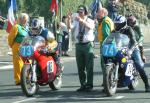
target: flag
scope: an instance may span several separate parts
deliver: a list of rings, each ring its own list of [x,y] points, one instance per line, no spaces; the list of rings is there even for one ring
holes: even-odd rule
[[[50,11],[54,13],[55,14],[57,14],[58,10],[58,0],[52,0],[50,4]]]
[[[94,20],[96,18],[96,14],[98,10],[98,9],[102,8],[102,4],[101,0],[93,0],[93,3],[91,5],[91,14]]]
[[[8,25],[6,31],[9,33],[12,27],[16,22],[14,15],[14,10],[16,13],[17,7],[16,0],[9,0],[8,3],[8,13],[7,17],[8,21]]]

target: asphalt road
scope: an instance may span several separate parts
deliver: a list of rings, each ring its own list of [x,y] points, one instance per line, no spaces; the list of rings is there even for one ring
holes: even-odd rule
[[[39,92],[34,95],[36,96],[29,98],[25,96],[24,96],[20,87],[21,86],[15,86],[14,83],[13,77],[12,60],[10,56],[5,56],[7,57],[1,57],[0,60],[0,103],[86,103],[135,103],[150,103],[150,93],[145,93],[144,90],[144,85],[140,78],[139,79],[139,84],[136,90],[134,91],[129,91],[127,87],[125,88],[121,88],[117,89],[117,94],[111,97],[106,97],[106,96],[102,91],[102,87],[100,86],[102,82],[102,74],[99,62],[99,58],[95,58],[94,71],[94,88],[92,92],[80,93],[75,90],[79,88],[79,81],[78,77],[76,64],[75,57],[63,57],[62,60],[64,62],[65,68],[63,76],[63,85],[61,89],[57,91],[53,91],[47,86],[41,86]],[[145,47],[145,53],[147,58],[147,62],[145,65],[145,69],[147,72],[148,76],[150,76],[150,43],[144,45]],[[96,54],[98,54],[98,50],[96,50]]]

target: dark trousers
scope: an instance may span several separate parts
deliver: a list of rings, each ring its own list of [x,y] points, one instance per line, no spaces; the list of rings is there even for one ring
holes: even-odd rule
[[[58,53],[60,57],[62,53],[62,42],[58,42],[58,44],[57,49],[59,53]]]
[[[64,34],[62,40],[62,51],[67,52],[69,48],[69,34],[67,32],[63,32]]]
[[[88,86],[92,86],[93,88],[93,69],[94,63],[94,59],[93,55],[94,57],[93,51],[94,53],[93,42],[90,42],[86,44],[79,44],[81,43],[76,44],[76,60],[78,69],[78,73],[81,86],[86,86],[84,85]]]

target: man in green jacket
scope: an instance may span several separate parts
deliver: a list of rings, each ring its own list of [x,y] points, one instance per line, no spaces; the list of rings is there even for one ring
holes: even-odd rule
[[[103,58],[101,54],[101,46],[103,42],[106,38],[114,29],[114,24],[112,20],[108,17],[108,12],[106,8],[100,8],[97,13],[97,19],[99,23],[98,28],[97,32],[98,30],[98,39],[100,43],[100,49],[101,61],[101,65],[102,71],[104,74],[104,70],[105,70]]]

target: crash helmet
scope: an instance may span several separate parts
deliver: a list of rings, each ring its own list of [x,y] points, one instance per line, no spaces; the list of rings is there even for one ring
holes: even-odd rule
[[[135,16],[132,15],[128,17],[127,20],[127,25],[132,27],[135,26],[137,20],[136,20]]]
[[[42,27],[40,21],[37,19],[33,19],[31,24],[31,28],[30,29],[32,34],[35,35],[39,35],[42,31]]]
[[[115,30],[118,31],[125,27],[127,23],[127,21],[125,17],[126,16],[119,15],[115,17],[114,22],[115,26]]]

